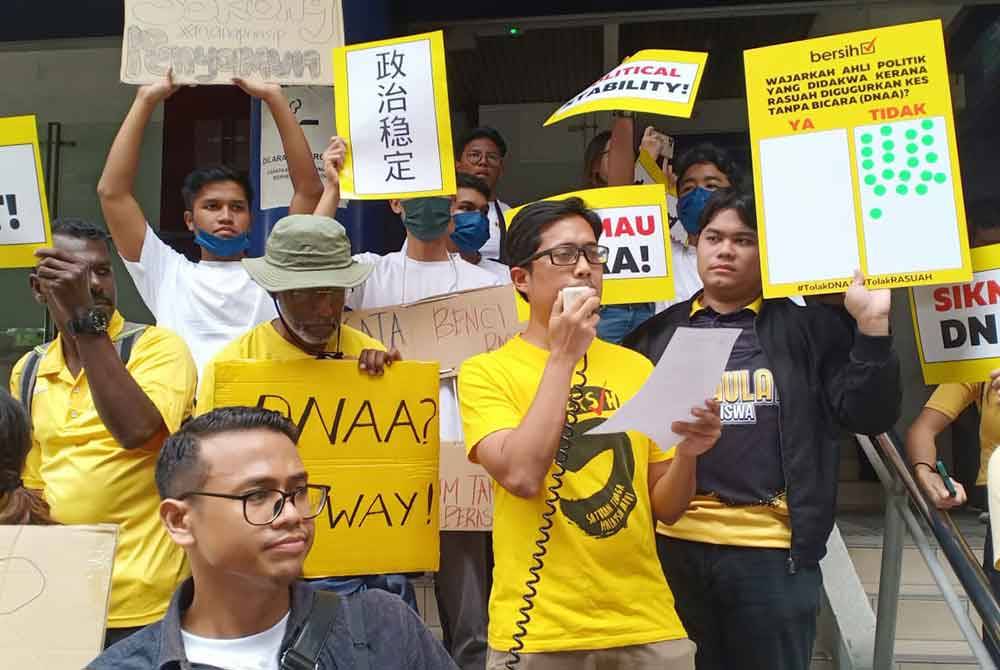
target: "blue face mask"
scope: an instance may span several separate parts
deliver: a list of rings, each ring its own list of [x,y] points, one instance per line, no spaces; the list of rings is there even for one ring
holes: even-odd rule
[[[490,236],[488,219],[481,211],[466,211],[456,213],[453,217],[455,228],[451,235],[451,239],[461,252],[471,253],[476,252],[489,240]]]
[[[685,230],[692,235],[696,235],[700,233],[699,220],[707,202],[714,192],[699,186],[679,198],[677,206],[678,215]]]
[[[199,229],[195,229],[195,243],[207,251],[216,256],[222,258],[237,256],[248,248],[250,244],[248,233],[242,233],[236,236],[229,238],[219,237],[203,231]]]

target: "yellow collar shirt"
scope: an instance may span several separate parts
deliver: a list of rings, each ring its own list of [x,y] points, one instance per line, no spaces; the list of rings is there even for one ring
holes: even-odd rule
[[[170,540],[159,519],[159,498],[153,477],[160,444],[152,448],[123,449],[104,425],[92,398],[87,375],[83,369],[75,379],[65,363],[61,335],[54,340],[39,361],[32,402],[33,444],[23,476],[26,486],[43,491],[55,520],[63,524],[113,523],[120,527],[113,571],[108,626],[115,628],[142,626],[163,618],[175,587],[188,575],[183,551]],[[186,344],[172,331],[150,326],[137,338],[126,368],[159,411],[169,432],[175,431],[192,412],[197,379],[195,365]],[[12,393],[19,397],[21,377],[28,355],[16,363],[9,383]],[[109,335],[113,340],[121,333],[125,321],[116,311],[109,325]]]

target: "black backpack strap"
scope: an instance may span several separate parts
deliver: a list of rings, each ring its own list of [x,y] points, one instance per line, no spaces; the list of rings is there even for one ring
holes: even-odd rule
[[[370,659],[365,622],[364,607],[362,602],[351,603],[351,598],[346,598],[345,602],[348,616],[347,620],[351,638],[353,645],[355,665],[356,670],[370,670]]]
[[[19,387],[20,400],[27,414],[30,422],[31,418],[33,396],[37,378],[38,368],[41,360],[48,348],[49,343],[47,343],[36,347],[30,352],[22,369]]]
[[[303,626],[296,639],[281,657],[280,670],[318,670],[320,654],[332,632],[334,622],[340,607],[340,597],[332,591],[314,590],[309,613]]]
[[[130,359],[131,354],[135,344],[148,327],[146,324],[138,324],[126,322],[114,342],[115,348],[124,364],[127,365]]]
[[[504,262],[504,252],[506,241],[507,227],[502,208],[500,208],[498,201],[494,201],[493,205],[497,218],[500,233],[499,242],[499,258],[497,260],[502,263]]]

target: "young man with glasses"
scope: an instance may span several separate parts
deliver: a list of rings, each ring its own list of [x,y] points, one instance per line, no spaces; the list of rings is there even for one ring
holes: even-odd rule
[[[511,207],[497,198],[497,190],[498,182],[504,171],[504,163],[508,148],[506,142],[496,129],[489,127],[477,127],[464,134],[456,145],[456,169],[460,172],[469,173],[485,181],[490,190],[488,217],[490,225],[490,238],[479,250],[480,258],[488,260],[500,260],[508,223],[505,219],[505,213]]]
[[[516,660],[524,670],[594,667],[671,670],[693,670],[694,649],[674,611],[673,598],[657,562],[653,529],[655,519],[671,523],[684,511],[694,490],[695,465],[700,454],[712,448],[721,431],[717,405],[692,409],[693,420],[672,424],[683,440],[668,453],[637,432],[586,436],[640,389],[653,368],[647,360],[618,346],[595,339],[603,269],[609,249],[597,243],[603,227],[598,216],[578,198],[529,204],[511,223],[505,253],[515,288],[529,301],[531,312],[527,329],[498,350],[466,360],[459,375],[459,396],[469,460],[480,463],[496,481],[493,531],[496,566],[490,600],[488,670],[497,670]],[[563,291],[570,287],[583,289],[584,295],[574,300]]]
[[[298,639],[305,629],[322,627],[313,588],[298,578],[314,537],[314,519],[325,509],[330,487],[310,484],[297,450],[297,428],[278,413],[257,408],[226,407],[196,418],[168,439],[160,452],[155,477],[161,499],[160,518],[172,540],[186,552],[193,576],[177,589],[165,618],[111,648],[89,665],[90,670],[178,670],[189,668],[274,670],[305,667],[328,670],[359,667],[358,654],[373,668],[425,669],[454,668],[446,653],[417,616],[397,598],[373,589],[347,600],[333,599],[331,623],[313,639],[315,656],[303,665]]]

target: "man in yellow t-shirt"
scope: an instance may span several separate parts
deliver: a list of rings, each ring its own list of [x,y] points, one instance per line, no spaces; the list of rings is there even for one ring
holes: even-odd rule
[[[84,221],[70,219],[53,222],[52,248],[37,251],[40,261],[30,277],[35,300],[47,307],[59,334],[44,350],[31,352],[16,363],[10,382],[11,393],[29,407],[33,426],[33,444],[24,472],[25,486],[42,491],[56,521],[65,524],[117,524],[119,531],[112,577],[107,637],[108,645],[163,617],[175,588],[188,574],[183,552],[171,540],[159,522],[159,499],[154,481],[155,460],[165,438],[191,414],[196,382],[196,369],[186,344],[171,331],[154,327],[126,332],[123,318],[116,310],[116,292],[108,235],[101,229]],[[130,343],[130,353],[124,354],[125,341]]]
[[[502,669],[513,656],[525,670],[588,667],[681,670],[694,668],[694,648],[674,611],[673,597],[657,562],[653,526],[655,519],[672,522],[683,512],[694,491],[696,457],[713,446],[721,431],[716,404],[693,410],[694,421],[674,423],[673,430],[684,437],[670,456],[639,433],[585,436],[640,389],[653,366],[639,355],[595,339],[603,269],[609,250],[598,244],[602,220],[578,198],[529,205],[511,222],[504,251],[515,288],[531,303],[531,317],[526,330],[497,351],[468,359],[459,374],[459,398],[470,461],[480,462],[496,482],[493,541],[496,565],[490,602],[488,670]],[[565,287],[583,287],[580,299],[562,296]]]

